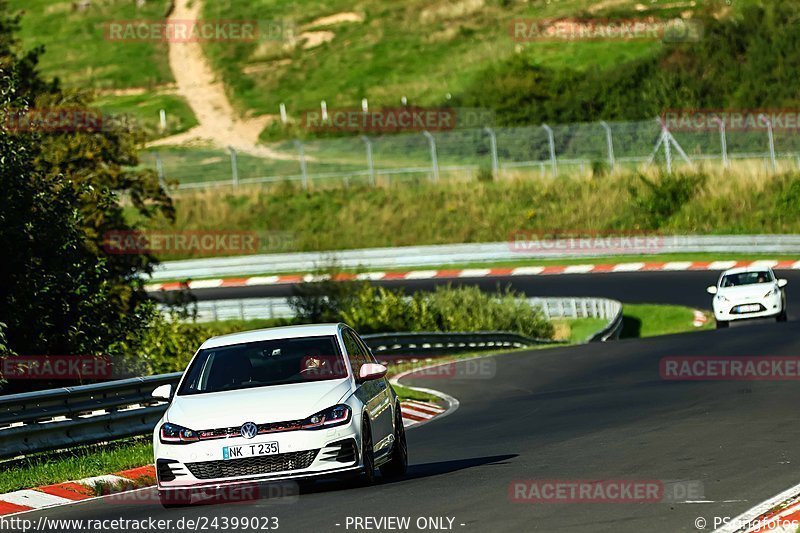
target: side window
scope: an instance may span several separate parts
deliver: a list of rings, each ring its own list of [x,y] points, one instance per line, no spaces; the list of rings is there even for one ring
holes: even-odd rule
[[[367,353],[351,330],[344,330],[342,334],[344,342],[353,372],[357,375],[362,365],[370,362]]]

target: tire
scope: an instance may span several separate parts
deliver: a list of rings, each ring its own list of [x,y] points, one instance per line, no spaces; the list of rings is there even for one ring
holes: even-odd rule
[[[368,419],[366,417],[362,424],[362,450],[361,448],[363,468],[359,481],[361,485],[372,485],[375,481],[375,472],[374,451],[371,432],[371,427]]]
[[[716,323],[716,327],[717,329],[721,329],[728,328],[729,326],[729,322],[727,321],[721,321],[717,320]]]
[[[181,508],[186,507],[191,505],[191,492],[186,490],[177,490],[173,491],[158,491],[160,502],[163,508],[168,509]]]
[[[407,472],[408,466],[408,456],[405,432],[401,412],[399,404],[396,409],[395,434],[395,439],[392,450],[390,461],[380,466],[380,471],[382,476],[388,478],[396,478],[402,476]]]
[[[785,309],[781,311],[781,313],[776,316],[776,322],[786,322],[787,320],[787,313]]]

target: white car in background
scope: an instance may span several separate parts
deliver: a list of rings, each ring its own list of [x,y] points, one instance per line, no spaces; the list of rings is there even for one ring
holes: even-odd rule
[[[192,504],[192,496],[235,485],[290,479],[313,479],[323,476],[360,475],[367,483],[372,482],[376,467],[386,477],[401,476],[407,470],[407,448],[399,400],[385,376],[388,368],[377,363],[363,340],[344,323],[274,328],[215,337],[205,342],[190,362],[173,395],[170,385],[164,385],[152,392],[155,398],[172,399],[163,417],[156,426],[153,439],[159,495],[165,508]]]
[[[712,305],[718,329],[728,327],[730,321],[757,318],[774,318],[779,322],[786,321],[787,317],[785,287],[789,282],[784,279],[778,279],[771,268],[750,266],[730,269],[722,273],[716,285],[707,287],[707,292],[714,295]]]

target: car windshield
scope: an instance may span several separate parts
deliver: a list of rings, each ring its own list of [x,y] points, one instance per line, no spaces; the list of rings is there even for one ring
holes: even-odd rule
[[[188,369],[177,395],[189,395],[289,384],[338,379],[347,377],[347,371],[335,336],[318,336],[269,340],[231,345],[201,350]]]
[[[763,283],[768,283],[773,281],[773,275],[768,271],[756,271],[752,272],[741,272],[724,276],[720,286],[724,288]]]

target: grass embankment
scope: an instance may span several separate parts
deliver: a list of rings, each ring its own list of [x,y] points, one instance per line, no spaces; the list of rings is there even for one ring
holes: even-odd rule
[[[800,233],[800,173],[790,173],[773,176],[745,173],[714,175],[701,172],[642,178],[637,174],[522,179],[475,183],[421,183],[372,188],[358,187],[305,191],[286,184],[273,188],[251,188],[240,191],[212,190],[176,196],[177,220],[173,225],[164,220],[138,221],[145,229],[170,231],[193,230],[234,230],[276,232],[290,236],[277,251],[317,251],[409,245],[506,241],[518,232],[596,232],[623,235],[650,233],[677,234]]]
[[[149,439],[144,438],[108,444],[78,447],[73,450],[56,453],[37,454],[23,459],[0,463],[0,494],[12,491],[107,474],[150,464],[153,460],[152,444]]]
[[[342,0],[322,3],[308,0],[291,3],[275,0],[234,0],[229,2],[204,2],[204,17],[239,20],[255,18],[277,22],[291,21],[296,24],[296,38],[250,43],[205,43],[204,48],[212,63],[230,86],[238,104],[257,113],[276,114],[280,102],[287,102],[290,112],[299,115],[301,110],[318,109],[320,100],[326,99],[331,106],[358,107],[362,97],[368,97],[373,108],[399,105],[401,96],[406,95],[416,105],[439,105],[446,101],[446,94],[460,94],[489,66],[509,57],[520,56],[531,63],[556,69],[604,69],[631,60],[658,54],[666,45],[657,41],[628,40],[553,42],[516,42],[509,30],[514,19],[536,20],[580,15],[602,19],[654,17],[667,19],[703,9],[692,4],[648,4],[627,0],[601,3],[579,0],[552,2],[491,1],[471,0],[456,2],[410,0],[405,2],[361,1],[354,10],[353,3]],[[734,3],[734,11],[752,1]]]
[[[152,446],[148,438],[110,444],[82,447],[56,454],[42,454],[19,460],[0,463],[0,494],[12,491],[111,473],[152,463]],[[696,329],[692,324],[692,309],[676,306],[636,305],[624,305],[626,321],[623,337],[633,337],[692,331]],[[587,336],[603,326],[604,321],[595,319],[559,320],[556,329],[561,339],[568,339],[573,343],[584,342]],[[250,320],[246,321],[229,321],[206,324],[215,334],[221,334],[273,326],[280,323],[273,320]],[[422,401],[437,401],[435,396],[403,386],[394,386],[400,398]],[[392,366],[392,374],[410,368],[411,362]],[[473,357],[477,354],[469,353],[438,360],[454,360]],[[714,326],[712,320],[706,328]],[[546,349],[545,345],[537,349]]]

